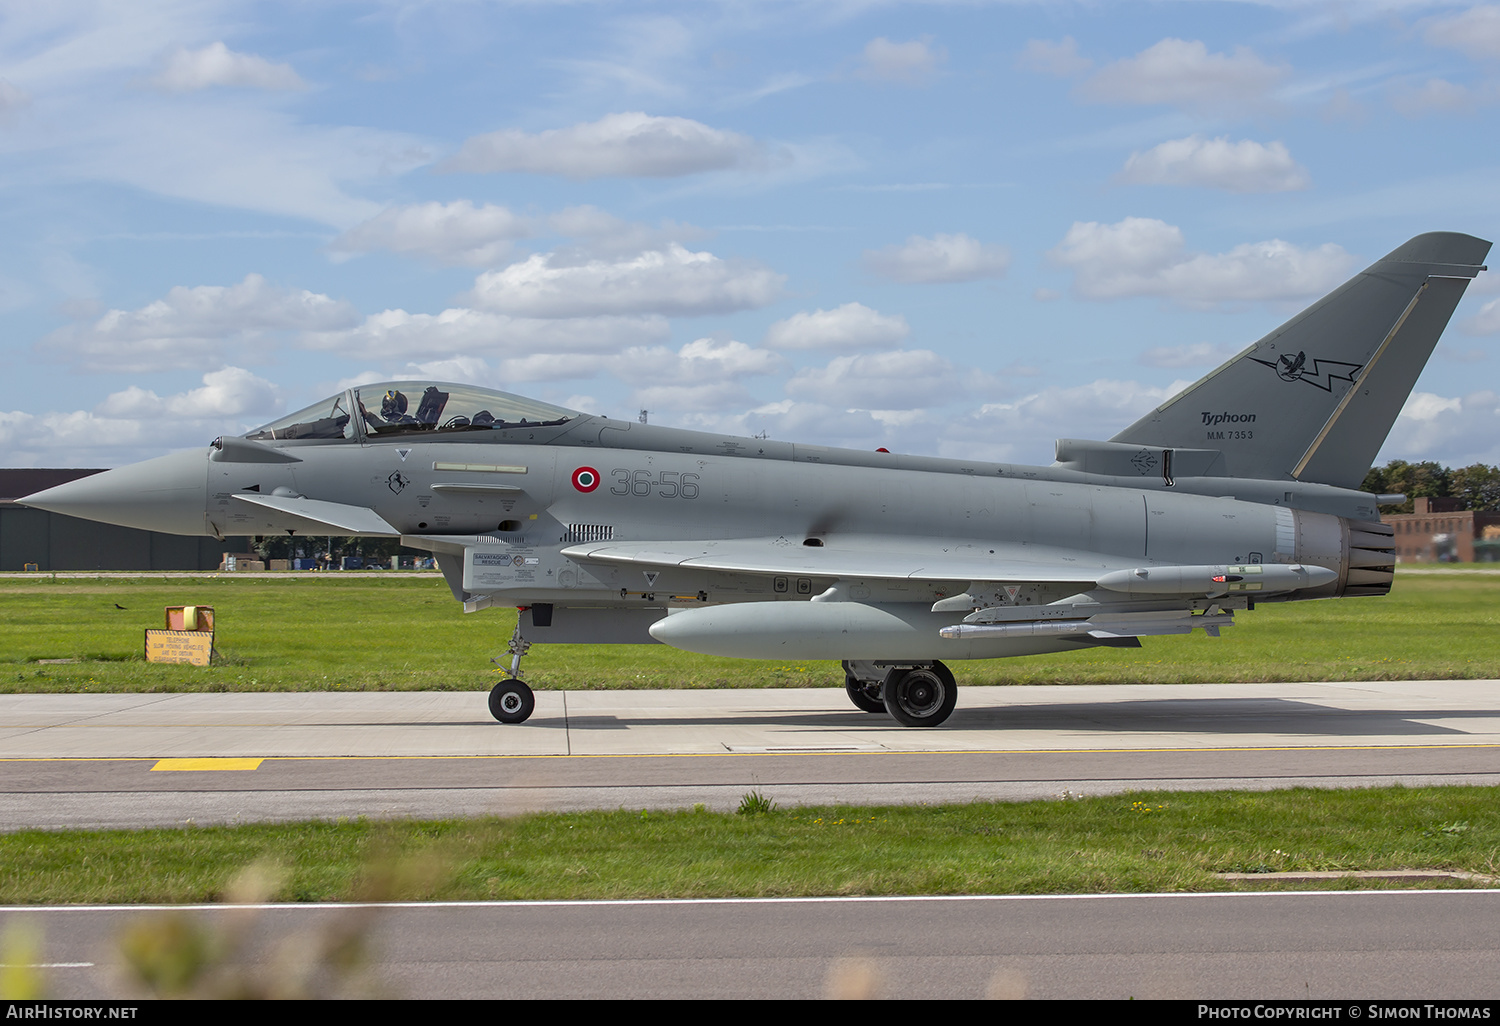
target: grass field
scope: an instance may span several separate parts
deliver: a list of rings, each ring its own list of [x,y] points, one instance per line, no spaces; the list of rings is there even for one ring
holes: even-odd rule
[[[344,822],[130,831],[27,831],[0,836],[0,903],[223,901],[246,866],[262,866],[271,900],[700,897],[738,895],[1049,893],[1211,890],[1271,884],[1227,884],[1214,874],[1227,871],[1433,869],[1500,875],[1500,789],[1455,787],[1254,793],[1153,793],[1035,802],[941,806],[792,808],[755,815],[621,812],[428,822]],[[0,584],[0,692],[488,688],[495,678],[487,659],[502,649],[515,615],[502,610],[464,616],[439,580],[410,578],[346,579],[307,576],[281,579],[97,580],[9,579]],[[1219,638],[1147,638],[1144,648],[954,664],[962,683],[977,684],[1500,678],[1500,576],[1404,576],[1389,597],[1264,605]],[[540,688],[840,686],[838,664],[718,660],[655,646],[538,646],[527,659],[529,677]],[[140,657],[143,628],[160,626],[163,605],[214,605],[224,663],[206,668],[145,664]],[[1342,880],[1327,886],[1386,886]]]
[[[270,578],[61,580],[11,578],[0,583],[0,692],[488,689],[499,676],[488,660],[502,651],[514,625],[514,612],[502,609],[464,615],[440,580],[404,577],[340,579],[335,574]],[[1400,576],[1391,596],[1260,605],[1217,640],[1202,636],[1147,638],[1139,650],[1094,649],[1065,654],[953,664],[961,684],[1119,683],[1500,678],[1500,575]],[[537,645],[526,658],[527,679],[538,689],[679,688],[842,686],[842,673],[837,663],[733,660],[689,654],[662,646]],[[142,661],[142,629],[161,627],[163,606],[185,604],[215,606],[221,664],[206,668],[149,664]]]
[[[930,806],[797,808],[744,816],[703,811],[582,813],[424,822],[355,822],[96,832],[26,832],[0,836],[0,903],[149,902],[177,903],[222,900],[236,875],[255,862],[275,867],[271,900],[551,899],[894,894],[1151,892],[1264,888],[1270,881],[1226,884],[1216,872],[1324,871],[1439,869],[1500,874],[1500,788],[1453,787],[1251,793],[1149,793],[1043,801]],[[1454,881],[1451,886],[1489,886],[1485,881]]]

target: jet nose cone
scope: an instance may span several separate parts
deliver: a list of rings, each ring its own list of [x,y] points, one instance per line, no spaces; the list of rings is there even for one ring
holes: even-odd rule
[[[206,516],[207,455],[205,450],[190,450],[103,472],[20,498],[21,504],[65,515],[144,530],[185,535],[207,535]]]

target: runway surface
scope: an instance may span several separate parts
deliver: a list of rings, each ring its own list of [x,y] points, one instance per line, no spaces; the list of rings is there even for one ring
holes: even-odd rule
[[[131,997],[117,939],[124,929],[161,915],[185,915],[212,931],[245,939],[230,963],[235,977],[251,985],[295,983],[312,965],[317,938],[355,930],[369,942],[368,975],[334,978],[313,972],[307,984],[314,993],[336,994],[370,984],[386,995],[413,998],[807,998],[834,996],[935,999],[992,997],[1313,1000],[1341,1006],[1344,1019],[1353,1000],[1493,1000],[1495,964],[1500,957],[1500,891],[1397,892],[824,899],[325,906],[213,907],[174,912],[128,908],[0,909],[0,921],[29,922],[40,935],[46,985],[54,997]]]
[[[733,808],[747,790],[758,789],[781,804],[934,802],[1049,797],[1155,788],[1198,789],[1500,783],[1500,681],[963,688],[954,716],[941,729],[915,730],[855,709],[838,689],[538,693],[536,714],[524,725],[502,726],[488,716],[483,693],[0,695],[0,830],[264,821],[349,816],[424,817],[608,808]]]

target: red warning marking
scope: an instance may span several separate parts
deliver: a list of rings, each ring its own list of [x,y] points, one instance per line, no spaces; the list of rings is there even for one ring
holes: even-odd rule
[[[579,467],[572,473],[572,482],[575,488],[581,492],[588,493],[594,491],[600,483],[600,475],[596,469],[589,467]]]

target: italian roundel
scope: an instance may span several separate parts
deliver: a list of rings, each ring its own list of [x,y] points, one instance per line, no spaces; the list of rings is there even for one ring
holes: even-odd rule
[[[581,492],[588,493],[594,491],[600,483],[600,475],[594,468],[585,466],[576,469],[572,475],[572,482],[575,488]]]

